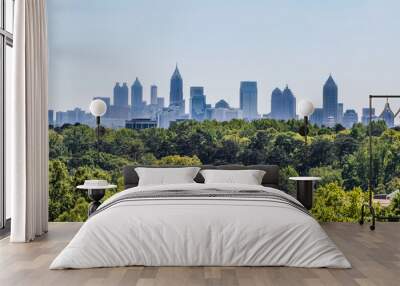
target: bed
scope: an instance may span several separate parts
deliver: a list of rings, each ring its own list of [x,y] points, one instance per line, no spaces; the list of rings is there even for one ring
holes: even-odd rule
[[[343,254],[320,226],[297,200],[279,189],[279,170],[277,166],[264,165],[250,166],[231,166],[202,166],[201,169],[228,169],[232,170],[257,169],[265,171],[261,185],[205,183],[201,174],[196,175],[194,183],[142,186],[138,186],[139,179],[134,167],[129,166],[124,169],[125,190],[108,199],[99,208],[85,223],[73,239],[50,265],[50,269],[109,267],[136,265],[153,266],[272,266],[350,268],[350,264]]]

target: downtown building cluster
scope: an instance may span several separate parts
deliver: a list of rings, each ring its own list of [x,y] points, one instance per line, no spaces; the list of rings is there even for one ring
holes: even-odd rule
[[[103,116],[102,123],[105,127],[116,128],[125,127],[135,129],[140,129],[153,127],[168,128],[171,123],[190,119],[198,121],[210,120],[227,121],[234,119],[255,120],[261,118],[269,118],[279,120],[297,119],[296,108],[296,98],[288,85],[282,90],[276,87],[271,93],[271,113],[262,115],[258,114],[258,90],[256,81],[241,81],[239,92],[240,108],[232,108],[226,100],[221,99],[213,106],[207,102],[203,86],[190,86],[189,114],[185,113],[186,107],[183,89],[183,80],[177,65],[170,79],[169,105],[165,106],[164,98],[158,96],[158,90],[156,85],[150,85],[150,100],[148,104],[143,98],[143,86],[137,77],[130,88],[126,83],[116,83],[113,89],[113,104],[111,104],[111,97],[95,97],[103,100],[107,106],[107,113]],[[353,109],[343,110],[343,103],[338,102],[338,87],[331,75],[324,84],[322,93],[323,101],[322,107],[316,108],[310,118],[311,122],[320,126],[334,127],[337,123],[349,128],[359,121],[357,112]],[[54,122],[54,111],[49,110],[49,124],[59,126],[66,124],[82,123],[92,126],[94,125],[94,118],[79,107],[65,112],[58,111]],[[372,120],[383,119],[390,128],[394,126],[394,114],[387,102],[380,116],[375,116],[375,109],[372,110]],[[363,108],[361,120],[365,125],[369,122],[369,108]],[[129,90],[131,99],[129,104]]]
[[[310,118],[311,122],[319,126],[333,127],[338,123],[346,128],[350,128],[355,124],[359,122],[359,117],[357,113],[354,109],[348,109],[344,112],[343,103],[338,102],[338,87],[331,75],[330,75],[325,83],[323,87],[323,104],[322,108],[316,108]],[[387,102],[383,110],[379,116],[375,115],[375,109],[371,109],[371,121],[383,120],[389,128],[394,127],[394,121],[395,115],[391,109],[389,103]],[[365,125],[367,125],[370,119],[370,112],[369,108],[363,108],[362,113],[361,122]]]

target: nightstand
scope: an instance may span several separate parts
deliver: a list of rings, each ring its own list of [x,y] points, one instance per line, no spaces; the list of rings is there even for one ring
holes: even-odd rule
[[[319,177],[290,177],[289,180],[292,180],[297,182],[297,200],[301,202],[304,206],[305,208],[309,210],[312,208],[313,204],[313,194],[315,183],[316,181],[320,181],[322,179]]]
[[[104,197],[106,189],[110,189],[117,188],[117,186],[115,185],[108,184],[106,185],[98,186],[83,184],[85,185],[81,185],[77,186],[77,189],[83,190],[81,189],[87,190],[88,196],[91,200],[91,202],[88,209],[88,216],[90,216],[101,204],[100,200]]]

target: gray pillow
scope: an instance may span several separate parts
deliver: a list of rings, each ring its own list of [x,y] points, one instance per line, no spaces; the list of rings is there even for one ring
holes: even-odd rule
[[[264,176],[266,172],[259,170],[217,170],[207,169],[200,172],[204,178],[206,184],[211,183],[229,183],[240,184],[257,185],[261,185]]]
[[[138,167],[134,169],[138,175],[139,179],[138,186],[159,185],[172,184],[176,184],[195,183],[194,179],[201,168],[197,167],[193,167],[173,168],[152,168]]]

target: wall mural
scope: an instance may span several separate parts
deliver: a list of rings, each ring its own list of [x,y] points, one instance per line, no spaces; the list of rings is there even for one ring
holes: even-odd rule
[[[400,134],[398,124],[398,102],[385,101],[370,111],[368,107],[368,94],[380,90],[393,93],[400,90],[400,81],[394,76],[400,63],[398,52],[400,41],[396,36],[400,20],[394,14],[400,4],[394,1],[384,7],[378,3],[282,3],[278,1],[215,2],[211,1],[64,1],[48,0],[50,69],[49,104],[50,184],[50,221],[82,221],[87,220],[88,196],[75,188],[87,179],[104,179],[118,185],[118,189],[107,191],[105,198],[123,189],[121,168],[126,165],[277,164],[281,169],[281,188],[294,196],[297,188],[288,178],[292,176],[307,175],[323,177],[316,191],[312,213],[319,221],[359,221],[361,204],[367,200],[368,178],[368,122],[372,120],[374,178],[377,212],[385,216],[400,215]],[[309,100],[315,107],[310,117],[306,143],[304,136],[304,121],[296,107],[301,100]],[[107,107],[98,127],[89,107],[93,99],[101,99]]]

